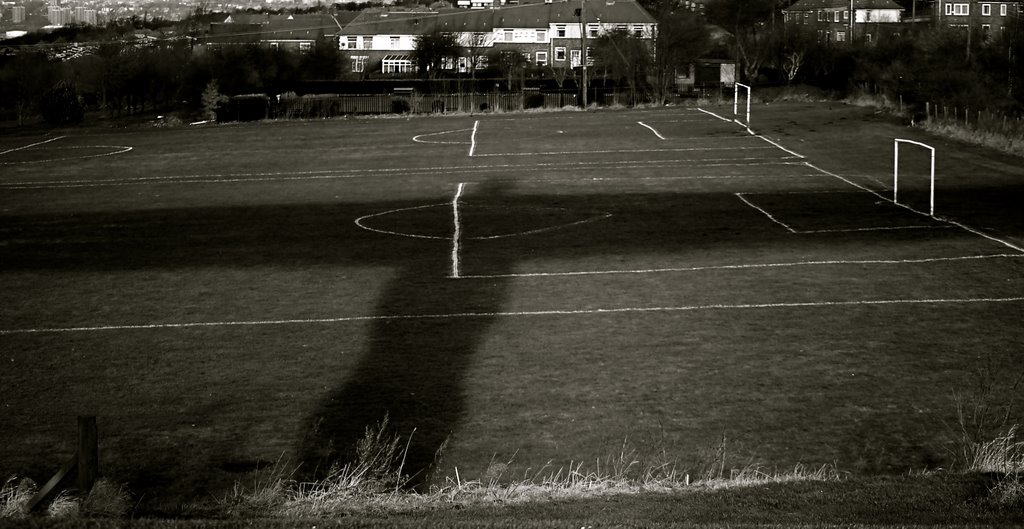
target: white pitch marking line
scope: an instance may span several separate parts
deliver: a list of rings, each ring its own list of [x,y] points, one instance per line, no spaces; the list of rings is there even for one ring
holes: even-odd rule
[[[476,157],[518,156],[566,155],[589,154],[613,154],[675,152],[704,151],[717,151],[726,150],[730,151],[741,150],[760,150],[771,149],[771,147],[697,147],[695,148],[644,149],[627,149],[605,150],[581,151],[556,151],[534,152],[491,153],[479,155]]]
[[[459,206],[459,200],[465,188],[466,183],[459,183],[457,190],[452,201],[453,217],[453,230],[451,258],[452,262],[451,273],[451,278],[460,278],[460,260],[461,226]]]
[[[756,205],[746,198],[743,193],[734,193],[739,199],[752,208],[760,212],[773,222],[783,227],[791,233],[796,233],[798,232],[788,225],[780,221],[774,217],[764,209]]]
[[[353,222],[360,228],[373,232],[384,234],[423,239],[447,240],[447,237],[412,234],[392,231],[375,228],[366,225],[364,221],[368,219],[400,212],[432,208],[449,205],[447,202],[440,204],[430,204],[418,206],[394,209],[367,215],[358,218]]]
[[[513,273],[509,274],[474,275],[463,275],[459,279],[486,279],[509,278],[611,275],[693,272],[723,270],[739,270],[780,268],[810,266],[872,265],[893,265],[916,264],[1002,258],[1024,258],[1023,254],[992,254],[986,255],[894,260],[832,260],[774,263],[722,265],[645,269],[556,272]]]
[[[762,135],[755,135],[755,137],[759,138],[790,154],[798,158],[805,158],[805,156],[783,147],[778,143]]]
[[[473,157],[475,152],[476,144],[476,135],[478,130],[479,120],[475,120],[471,136],[471,145],[469,153],[469,157]]]
[[[27,149],[62,139],[68,136],[59,136],[50,139],[27,145],[20,147],[10,149],[0,152],[0,155],[8,154],[9,153]]]
[[[467,128],[461,129],[417,135],[413,137],[413,141],[426,144],[465,144],[468,142],[444,141],[433,141],[420,139],[425,137],[441,135],[468,131],[473,129]]]
[[[703,162],[731,162],[727,163],[704,163],[692,164],[693,160],[687,159],[581,162],[553,162],[529,164],[494,164],[475,167],[465,166],[451,166],[399,169],[327,170],[279,172],[243,173],[139,177],[95,180],[28,181],[0,183],[0,189],[50,189],[159,184],[190,184],[317,180],[368,178],[393,175],[406,176],[434,175],[441,171],[449,173],[473,173],[494,172],[510,169],[522,171],[540,171],[552,168],[563,168],[567,170],[579,170],[591,168],[611,168],[634,169],[662,166],[666,164],[683,164],[687,167],[754,167],[774,165],[806,165],[802,162],[766,161],[762,158],[710,158]],[[755,175],[739,175],[735,177],[763,178]],[[819,176],[819,174],[807,175],[785,175],[786,178],[797,176]],[[667,179],[690,178],[686,177],[662,177]]]
[[[883,231],[905,230],[918,229],[952,229],[952,226],[934,225],[906,225],[904,226],[891,226],[869,227],[858,228],[836,229],[808,230],[798,230],[794,233],[801,234],[839,233],[858,232]]]
[[[661,135],[655,128],[641,121],[638,121],[637,123],[653,132],[658,138],[662,140],[666,140],[666,138]]]
[[[899,203],[886,196],[834,173],[822,169],[808,162],[804,162],[805,165],[824,174],[838,179],[875,196],[886,202],[890,203],[922,216],[930,218],[956,226],[968,232],[997,243],[1022,253],[1024,253],[1024,248],[987,234],[946,217],[933,216],[905,204]]]
[[[732,123],[732,120],[730,120],[715,113],[699,108],[697,108],[697,110],[704,113],[712,116],[722,121],[729,122],[727,123]]]
[[[736,196],[749,206],[759,211],[766,216],[772,221],[784,227],[794,234],[811,234],[834,233],[862,232],[877,231],[887,231],[913,229],[948,229],[953,226],[929,225],[882,226],[876,227],[870,227],[835,229],[807,230],[797,230],[782,222],[771,215],[764,209],[754,204],[745,197],[746,193],[735,193]]]
[[[127,146],[118,146],[114,145],[110,146],[104,145],[94,146],[71,147],[61,148],[61,150],[72,149],[99,148],[104,148],[119,149],[114,151],[105,153],[90,155],[62,157],[60,158],[50,158],[35,160],[30,160],[11,162],[0,162],[0,165],[13,165],[34,164],[54,162],[74,160],[79,160],[102,157],[112,156],[125,153],[133,150],[133,147]]]
[[[552,310],[424,314],[361,316],[296,319],[169,323],[126,325],[108,325],[53,328],[29,328],[0,330],[1,335],[113,331],[120,330],[148,330],[214,327],[313,324],[377,321],[447,319],[537,316],[566,316],[634,313],[663,313],[720,310],[781,309],[892,305],[923,305],[1005,303],[1024,302],[1024,297],[1004,297],[1000,298],[941,298],[907,299],[855,300],[765,303],[688,305],[680,306],[646,307],[620,307],[572,310]]]

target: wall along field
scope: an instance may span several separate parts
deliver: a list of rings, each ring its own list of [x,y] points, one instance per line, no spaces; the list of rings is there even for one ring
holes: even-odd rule
[[[715,450],[726,446],[726,469],[756,464],[771,469],[832,463],[852,473],[892,473],[950,465],[956,392],[970,392],[981,378],[998,387],[1024,371],[1024,221],[1020,212],[1024,175],[1019,160],[924,136],[854,108],[817,105],[755,106],[751,134],[724,108],[278,123],[129,131],[78,129],[46,137],[13,135],[0,138],[0,362],[0,474],[47,479],[74,451],[75,415],[98,415],[102,473],[128,486],[148,509],[223,493],[250,471],[283,458],[307,476],[346,455],[367,426],[385,418],[409,443],[408,467],[424,485],[454,474],[479,478],[494,461],[513,461],[507,475],[606,457],[628,439],[643,450],[664,451],[686,471],[701,473]],[[897,136],[930,143],[939,151],[936,217],[928,216],[927,155],[910,149],[901,154],[901,203],[891,199],[892,143]]]

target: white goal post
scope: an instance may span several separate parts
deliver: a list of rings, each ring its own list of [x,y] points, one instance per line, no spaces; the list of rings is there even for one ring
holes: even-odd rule
[[[910,144],[922,147],[930,151],[930,166],[929,215],[934,217],[935,201],[935,149],[932,147],[923,143],[912,140],[896,138],[894,142],[893,197],[893,202],[898,204],[899,165],[900,143]]]
[[[734,94],[734,105],[733,109],[734,121],[750,129],[751,94],[751,86],[739,83],[735,83]],[[746,108],[745,121],[743,124],[735,117],[739,115],[739,96],[741,87],[746,93]]]

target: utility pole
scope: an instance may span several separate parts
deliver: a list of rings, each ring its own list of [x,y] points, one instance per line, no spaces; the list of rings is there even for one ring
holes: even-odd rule
[[[849,44],[852,46],[854,43],[854,31],[855,11],[854,0],[850,0],[849,15]]]
[[[581,51],[582,83],[583,87],[582,92],[582,101],[584,111],[588,106],[588,95],[587,66],[587,33],[585,23],[585,0],[581,0],[581,7],[579,11],[581,38]]]

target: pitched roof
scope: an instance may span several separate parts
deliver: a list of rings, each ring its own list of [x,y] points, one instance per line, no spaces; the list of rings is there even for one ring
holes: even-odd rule
[[[311,40],[336,35],[343,26],[334,16],[327,14],[283,15],[247,15],[233,14],[220,23],[211,23],[209,42],[242,43],[262,41],[289,40]]]
[[[305,14],[301,15],[286,15],[270,17],[262,27],[261,32],[262,40],[313,40],[330,35],[335,35],[342,27],[333,16],[326,14]]]
[[[348,35],[385,35],[390,34],[401,35],[429,33],[433,27],[433,19],[438,16],[438,12],[428,11],[402,11],[364,10],[352,21],[343,27],[342,33]]]
[[[546,28],[553,23],[579,23],[581,19],[574,14],[580,7],[582,0],[569,0],[550,3],[532,4],[482,10],[448,9],[437,11],[364,11],[354,20],[345,26],[342,32],[347,35],[406,34],[423,34],[435,31],[454,32],[488,32],[496,28]],[[655,19],[634,0],[608,0],[597,2],[592,0],[586,4],[585,23],[655,23]]]
[[[804,11],[820,9],[848,9],[850,4],[849,0],[800,0],[782,11],[786,12],[797,11]],[[854,0],[854,9],[893,9],[903,11],[903,8],[893,0]]]

